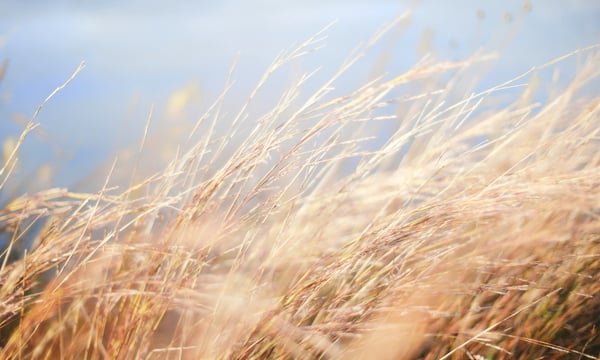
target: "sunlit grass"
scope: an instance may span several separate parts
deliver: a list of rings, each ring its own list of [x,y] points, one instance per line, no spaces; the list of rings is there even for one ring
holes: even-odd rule
[[[297,76],[266,113],[257,115],[248,110],[273,73],[322,45],[322,33],[277,58],[237,112],[222,108],[231,82],[186,134],[184,141],[161,171],[140,179],[142,159],[154,150],[148,134],[152,113],[129,171],[129,183],[116,185],[113,179],[122,168],[112,162],[95,194],[53,188],[12,198],[0,211],[0,228],[9,238],[0,270],[1,358],[113,358],[180,359],[252,358],[399,359],[595,358],[600,352],[600,280],[600,100],[589,86],[599,75],[597,47],[582,49],[536,69],[543,72],[576,55],[582,59],[571,83],[540,104],[531,101],[531,91],[539,91],[534,71],[454,102],[446,102],[470,67],[491,57],[477,56],[457,62],[423,61],[405,73],[381,77],[355,89],[334,89],[337,81],[373,44],[368,42],[311,95],[302,91],[312,74]],[[19,147],[37,126],[36,113],[19,138],[4,140],[0,192],[18,164]],[[509,89],[523,91],[509,105],[488,106]],[[180,111],[189,96],[181,91],[169,106],[171,113]],[[449,76],[446,86],[433,89],[427,81]],[[414,94],[398,96],[398,88],[413,84]],[[226,113],[231,122],[224,133],[218,129]],[[385,140],[373,144],[386,128]]]

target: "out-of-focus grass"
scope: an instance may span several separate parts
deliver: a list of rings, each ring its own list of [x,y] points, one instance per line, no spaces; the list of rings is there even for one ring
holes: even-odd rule
[[[299,76],[266,113],[247,120],[250,106],[272,73],[321,44],[321,34],[276,59],[223,134],[216,130],[224,112],[225,91],[187,134],[186,144],[159,173],[132,182],[123,190],[112,185],[113,170],[96,193],[80,193],[55,188],[12,198],[0,211],[0,228],[9,238],[0,270],[1,358],[121,358],[172,359],[340,358],[401,359],[595,358],[600,352],[600,281],[600,121],[598,96],[587,86],[599,77],[597,46],[566,55],[583,59],[572,82],[541,104],[531,103],[532,71],[493,88],[452,103],[442,102],[460,81],[460,74],[484,57],[475,57],[454,63],[424,61],[402,75],[378,78],[358,89],[345,89],[342,96],[331,96],[335,82],[372,44],[367,44],[312,95],[300,92],[311,75]],[[2,187],[15,167],[19,147],[37,125],[35,115],[18,139],[6,145],[0,175]],[[397,97],[397,88],[454,73],[444,88]],[[503,90],[522,87],[522,95],[509,105],[487,107]],[[394,131],[374,149],[372,139],[392,124]],[[152,150],[145,136],[139,155]],[[538,72],[553,68],[554,62],[538,67]]]

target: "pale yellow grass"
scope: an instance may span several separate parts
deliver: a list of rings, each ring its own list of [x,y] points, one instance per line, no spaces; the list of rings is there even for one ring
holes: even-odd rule
[[[13,199],[0,212],[0,228],[11,236],[0,272],[1,358],[234,359],[290,358],[303,359],[411,359],[596,358],[600,352],[600,280],[600,100],[592,85],[599,75],[597,47],[580,50],[538,68],[541,72],[577,55],[583,59],[572,82],[542,104],[529,102],[531,86],[510,105],[488,109],[485,101],[508,88],[527,83],[534,71],[454,103],[442,103],[462,70],[490,58],[478,56],[457,63],[422,62],[403,75],[378,78],[360,88],[331,96],[335,82],[372,44],[367,44],[311,96],[300,92],[310,75],[300,76],[266,113],[248,120],[248,108],[273,72],[321,44],[321,34],[275,60],[223,135],[217,131],[226,90],[190,132],[189,142],[161,172],[120,190],[111,184],[111,170],[103,187],[92,195],[54,188]],[[394,90],[459,70],[447,87],[398,100]],[[13,171],[20,144],[37,125],[35,115],[7,156],[0,171],[2,185]],[[380,123],[395,124],[395,133],[374,151],[363,145],[378,132]],[[29,233],[32,223],[43,223],[40,233]],[[23,242],[33,236],[33,246],[25,252]],[[13,252],[19,252],[18,259],[7,260]]]

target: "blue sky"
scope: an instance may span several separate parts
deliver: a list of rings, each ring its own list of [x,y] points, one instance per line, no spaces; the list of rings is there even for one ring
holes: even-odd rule
[[[99,2],[70,0],[53,2],[35,1],[30,2],[4,1],[0,6],[0,60],[9,59],[8,71],[0,87],[0,139],[19,133],[21,125],[10,119],[15,114],[30,116],[41,101],[68,77],[83,59],[88,65],[72,84],[48,104],[38,119],[50,142],[32,137],[22,151],[32,165],[59,157],[63,172],[56,179],[57,185],[68,185],[92,171],[99,161],[109,160],[114,149],[136,141],[152,103],[160,109],[172,92],[191,82],[197,82],[206,98],[214,97],[222,87],[232,60],[239,53],[240,59],[236,77],[238,84],[232,95],[242,97],[280,51],[304,40],[331,22],[337,22],[329,32],[326,47],[302,63],[308,69],[322,65],[324,74],[331,74],[358,42],[367,40],[376,29],[410,8],[414,9],[410,25],[401,37],[384,40],[381,46],[390,46],[394,55],[389,71],[398,72],[409,67],[418,59],[417,50],[424,33],[431,34],[433,53],[443,59],[460,59],[479,49],[503,50],[491,76],[482,80],[485,87],[504,81],[534,66],[577,48],[600,42],[600,2],[552,0],[548,1],[420,1],[416,6],[413,1],[246,1],[201,2],[183,1],[164,2],[160,1],[113,1]],[[354,86],[367,80],[371,64],[369,59],[354,72],[356,77],[343,80]]]

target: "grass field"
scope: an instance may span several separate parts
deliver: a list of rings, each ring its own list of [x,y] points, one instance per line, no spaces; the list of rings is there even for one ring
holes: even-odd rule
[[[29,194],[12,194],[0,208],[0,229],[6,241],[0,272],[0,357],[4,359],[182,359],[596,359],[600,354],[600,104],[597,87],[600,71],[598,46],[579,50],[516,77],[483,92],[464,93],[466,73],[490,58],[479,55],[457,62],[422,61],[405,73],[380,76],[356,89],[334,89],[338,77],[353,70],[350,65],[370,49],[367,43],[334,76],[308,95],[303,91],[311,76],[298,74],[265,113],[252,113],[252,104],[271,76],[322,44],[320,34],[278,58],[238,110],[224,107],[229,81],[210,109],[186,132],[180,147],[161,170],[146,176],[142,166],[160,151],[148,134],[136,148],[132,164],[109,166],[96,192],[86,194],[56,187]],[[20,148],[38,126],[35,114],[18,140],[5,143],[0,176],[0,192],[13,180]],[[566,85],[538,79],[563,65],[576,69]],[[225,131],[219,130],[225,117],[232,118]]]

